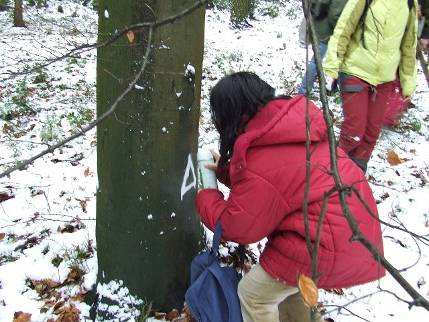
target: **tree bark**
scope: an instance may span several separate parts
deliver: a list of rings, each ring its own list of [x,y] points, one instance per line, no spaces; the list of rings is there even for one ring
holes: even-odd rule
[[[256,0],[232,0],[231,5],[231,21],[236,24],[240,24],[248,18],[252,18],[253,16],[256,3]]]
[[[23,19],[23,1],[21,0],[15,0],[14,7],[14,26],[17,27],[25,27],[25,23]]]
[[[97,199],[97,219],[96,226],[98,257],[98,283],[107,283],[113,280],[123,280],[125,285],[134,295],[153,303],[153,308],[167,310],[174,308],[181,308],[188,283],[190,261],[202,247],[202,230],[194,210],[194,198],[196,191],[195,165],[198,137],[199,110],[204,39],[204,7],[174,23],[154,30],[154,40],[148,67],[135,89],[120,104],[115,115],[98,126],[97,131],[98,182]],[[101,115],[128,85],[140,68],[147,43],[147,30],[129,33],[113,44],[98,50],[97,75],[97,114]],[[194,4],[195,0],[153,0],[149,1],[125,0],[101,0],[99,4],[99,41],[103,42],[116,31],[139,22],[157,20],[176,14]]]

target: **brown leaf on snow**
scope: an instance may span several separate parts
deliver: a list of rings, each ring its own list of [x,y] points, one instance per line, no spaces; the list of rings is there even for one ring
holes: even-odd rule
[[[63,300],[59,301],[53,306],[53,312],[54,314],[58,314],[60,313],[60,309],[62,308],[65,303],[65,301]]]
[[[398,155],[395,151],[391,150],[389,150],[387,154],[387,160],[391,166],[395,166],[400,164],[404,162]]]
[[[78,302],[82,302],[84,301],[86,297],[88,292],[82,292],[78,294],[71,297],[69,298],[73,301]]]
[[[71,305],[70,306],[62,307],[59,309],[57,314],[59,315],[55,322],[79,322],[80,320],[80,312],[75,306]]]
[[[3,202],[10,199],[14,198],[14,195],[10,194],[6,192],[0,192],[0,202]]]
[[[3,133],[6,134],[10,134],[14,132],[14,130],[12,126],[7,123],[5,123],[3,127]]]
[[[72,267],[65,281],[65,283],[79,283],[82,279],[82,278],[85,274],[85,273],[82,269],[77,266],[73,266],[75,267]]]
[[[29,313],[25,313],[21,311],[17,312],[15,312],[14,315],[13,322],[30,322],[31,320],[31,314]]]
[[[312,279],[308,277],[303,274],[300,274],[298,278],[298,287],[300,291],[304,301],[309,307],[316,307],[318,304],[318,291],[317,287]]]
[[[49,297],[55,293],[54,291],[57,287],[61,286],[61,284],[50,279],[46,279],[42,280],[31,280],[32,288],[43,298],[45,298]]]
[[[4,239],[6,235],[4,234],[6,233],[0,233],[0,241]]]
[[[84,176],[87,177],[93,174],[93,172],[91,172],[89,167],[87,167],[84,171]]]
[[[44,193],[44,191],[40,189],[32,189],[31,192],[31,196],[34,197],[39,195],[43,195]]]
[[[84,228],[85,226],[83,223],[79,222],[78,222],[74,224],[71,223],[67,224],[66,223],[64,227],[58,226],[57,231],[61,233],[72,233],[76,231],[77,230]]]
[[[87,200],[86,200],[75,198],[75,200],[79,201],[81,207],[83,212],[86,213],[87,213]]]

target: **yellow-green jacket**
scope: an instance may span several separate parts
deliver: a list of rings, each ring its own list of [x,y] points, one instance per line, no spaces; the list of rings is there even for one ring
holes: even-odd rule
[[[329,42],[324,67],[325,73],[336,79],[339,72],[353,75],[375,86],[384,83],[395,80],[399,72],[402,89],[404,96],[410,96],[414,91],[416,84],[416,56],[417,34],[417,15],[416,11],[417,5],[416,0],[413,7],[409,9],[407,0],[373,0],[368,10],[363,24],[359,23],[365,7],[365,0],[349,0],[344,9]],[[362,39],[363,28],[365,28],[364,37],[364,45]]]

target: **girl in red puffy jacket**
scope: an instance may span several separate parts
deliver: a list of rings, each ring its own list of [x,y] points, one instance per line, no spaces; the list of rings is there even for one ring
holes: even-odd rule
[[[324,194],[334,188],[334,181],[329,173],[330,161],[326,126],[320,110],[303,96],[291,98],[277,97],[273,88],[253,73],[241,72],[224,77],[211,91],[210,103],[213,122],[220,136],[220,159],[217,165],[218,179],[231,188],[227,201],[218,189],[202,189],[196,197],[196,206],[202,221],[209,229],[214,230],[216,223],[221,222],[224,239],[243,244],[253,243],[267,237],[268,241],[258,263],[240,282],[238,291],[241,303],[244,322],[299,321],[309,321],[309,314],[300,301],[288,306],[287,299],[297,298],[297,277],[301,273],[311,277],[311,260],[306,247],[303,216],[303,209],[306,174],[306,131],[305,118],[306,104],[309,104],[311,155],[310,189],[308,211],[310,226],[310,239],[314,243],[318,218],[321,212]],[[378,279],[386,273],[361,244],[351,240],[352,232],[342,212],[337,192],[329,197],[326,216],[323,222],[318,257],[319,287],[327,289],[349,287]],[[362,171],[346,155],[342,150],[338,149],[338,167],[343,183],[355,187],[375,214],[377,210],[371,191]],[[379,222],[369,214],[356,195],[350,194],[346,200],[364,236],[382,252],[382,236]]]

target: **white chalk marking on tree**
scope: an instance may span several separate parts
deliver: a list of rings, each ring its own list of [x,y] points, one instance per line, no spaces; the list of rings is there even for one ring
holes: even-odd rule
[[[196,188],[196,183],[197,183],[195,171],[194,166],[192,159],[191,154],[188,155],[188,160],[181,188],[181,201],[183,201],[183,196],[193,188]],[[192,174],[192,178],[193,178],[191,183],[187,185],[188,180],[191,174]]]

